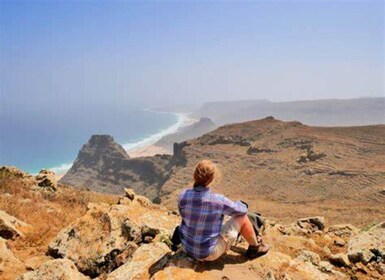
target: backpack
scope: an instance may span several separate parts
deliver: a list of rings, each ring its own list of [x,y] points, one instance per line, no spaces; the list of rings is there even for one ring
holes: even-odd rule
[[[254,231],[257,237],[261,235],[264,229],[265,223],[265,222],[261,214],[260,213],[248,211],[247,214],[248,217],[251,222],[252,226],[253,224]],[[236,244],[240,242],[241,236],[241,235],[239,232],[236,242]],[[246,205],[247,208],[249,208],[247,203],[243,201],[241,201],[242,203]]]

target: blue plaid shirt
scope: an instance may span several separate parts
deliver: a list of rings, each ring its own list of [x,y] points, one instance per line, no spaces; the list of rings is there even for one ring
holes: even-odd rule
[[[213,251],[221,231],[224,215],[232,216],[246,214],[248,209],[241,201],[234,202],[222,195],[213,192],[207,187],[198,186],[192,189],[187,189],[183,191],[179,198],[178,207],[182,218],[182,222],[180,226],[180,232],[182,244],[188,253],[193,257],[197,259],[201,259],[210,255]]]

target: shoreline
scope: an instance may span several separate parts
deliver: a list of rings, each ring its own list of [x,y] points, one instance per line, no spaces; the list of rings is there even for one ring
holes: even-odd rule
[[[150,108],[148,109],[144,109],[156,113],[162,113],[173,114],[177,116],[178,118],[177,122],[173,125],[162,131],[154,134],[142,140],[143,141],[136,142],[137,147],[129,148],[127,150],[127,144],[123,146],[130,157],[134,158],[139,157],[153,156],[157,154],[172,154],[172,152],[162,147],[154,145],[157,141],[168,135],[173,134],[179,132],[183,128],[192,124],[198,120],[190,117],[191,113],[181,112],[177,112],[157,111]]]
[[[130,143],[130,142],[123,144],[119,143],[124,149],[131,158],[144,157],[149,156],[153,156],[157,154],[172,154],[172,150],[171,152],[161,147],[153,145],[159,140],[165,136],[178,132],[182,128],[192,124],[197,120],[190,117],[191,113],[183,112],[177,112],[157,111],[150,108],[143,109],[143,110],[161,114],[172,114],[178,117],[175,123],[159,132],[153,134],[138,141]],[[72,166],[73,162],[68,163],[64,163],[60,165],[48,168],[47,169],[55,172],[57,180],[60,180]]]

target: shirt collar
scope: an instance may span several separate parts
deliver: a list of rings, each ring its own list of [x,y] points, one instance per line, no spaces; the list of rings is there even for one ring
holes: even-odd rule
[[[209,187],[199,186],[195,186],[197,187],[193,187],[193,190],[198,192],[207,191],[209,190]]]

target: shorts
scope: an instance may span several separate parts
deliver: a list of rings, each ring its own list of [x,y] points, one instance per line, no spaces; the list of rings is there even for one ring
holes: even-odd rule
[[[217,240],[217,244],[215,246],[213,251],[210,255],[203,259],[198,259],[198,261],[213,261],[217,259],[230,249],[231,247],[235,242],[241,229],[240,220],[236,217],[232,217],[223,225],[221,231],[220,235]]]

